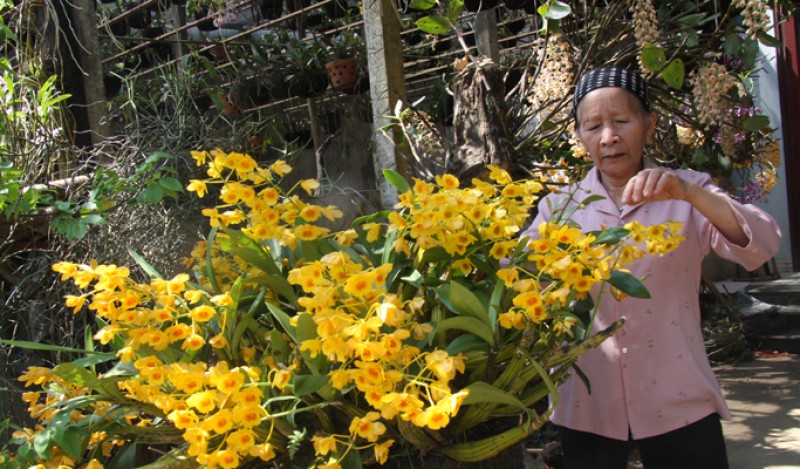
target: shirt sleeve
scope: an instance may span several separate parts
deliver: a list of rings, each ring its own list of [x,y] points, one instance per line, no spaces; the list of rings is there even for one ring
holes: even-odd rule
[[[781,231],[774,219],[764,211],[753,205],[740,203],[732,199],[728,194],[713,183],[709,175],[703,173],[691,172],[695,183],[710,191],[724,196],[731,208],[740,226],[748,238],[747,246],[740,246],[727,239],[719,230],[697,211],[694,210],[695,215],[701,218],[698,225],[700,229],[700,235],[708,243],[708,247],[723,258],[740,264],[748,270],[754,270],[774,256],[778,251],[780,245]]]

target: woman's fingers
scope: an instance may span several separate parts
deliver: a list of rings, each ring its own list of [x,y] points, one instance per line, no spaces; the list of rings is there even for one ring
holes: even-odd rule
[[[635,204],[643,202],[657,200],[684,199],[686,190],[684,181],[674,173],[658,169],[648,169],[640,172],[629,180],[623,193],[623,203],[630,204]]]

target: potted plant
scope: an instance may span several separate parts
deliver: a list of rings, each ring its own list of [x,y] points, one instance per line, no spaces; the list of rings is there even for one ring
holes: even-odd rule
[[[352,91],[356,86],[360,77],[365,72],[366,50],[365,44],[360,35],[354,32],[349,32],[340,35],[331,40],[328,48],[330,60],[325,65],[332,88],[345,92]]]
[[[306,40],[294,38],[289,38],[281,54],[274,59],[274,64],[286,71],[283,77],[288,86],[289,95],[294,97],[311,98],[319,96],[327,90],[329,84],[326,70],[324,65],[327,53],[324,44],[316,39]]]
[[[456,176],[444,175],[431,182],[409,182],[395,172],[384,172],[401,194],[396,209],[358,218],[349,230],[333,231],[324,225],[343,216],[339,208],[308,203],[302,198],[321,186],[317,180],[284,181],[292,169],[283,159],[260,167],[250,155],[217,151],[191,153],[198,163],[207,165],[208,178],[192,180],[186,190],[202,195],[218,195],[219,202],[201,211],[215,228],[192,254],[192,272],[163,278],[140,256],[135,256],[153,280],[139,284],[125,267],[58,262],[52,269],[81,289],[66,300],[75,313],[89,307],[100,326],[86,349],[93,354],[54,368],[32,367],[19,379],[38,391],[28,393],[28,406],[40,425],[19,433],[16,461],[27,467],[61,456],[62,446],[75,459],[97,457],[104,442],[118,455],[134,454],[139,441],[158,441],[166,446],[154,468],[185,460],[188,468],[211,461],[218,467],[248,467],[273,461],[276,466],[354,468],[377,462],[391,467],[420,455],[464,461],[484,460],[525,439],[546,422],[551,410],[538,414],[533,406],[549,396],[558,401],[557,385],[579,357],[622,326],[622,320],[602,332],[591,330],[591,307],[585,288],[605,279],[626,294],[642,297],[644,286],[623,270],[629,232],[618,227],[586,235],[566,221],[544,225],[541,249],[528,250],[528,240],[515,238],[542,186],[534,180],[513,180],[503,169],[490,167],[490,179],[473,188],[460,188]],[[562,266],[580,262],[580,285]],[[113,362],[108,373],[95,370],[98,359]],[[88,433],[99,420],[109,432]],[[84,444],[66,445],[62,433]],[[635,234],[652,241],[646,229]]]

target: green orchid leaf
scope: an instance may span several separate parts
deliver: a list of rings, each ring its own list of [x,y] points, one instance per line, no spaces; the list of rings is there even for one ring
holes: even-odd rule
[[[298,257],[303,259],[306,261],[316,261],[322,258],[324,251],[322,244],[322,240],[316,239],[312,240],[300,240],[298,245],[299,249]]]
[[[589,205],[591,203],[602,200],[606,199],[606,197],[601,195],[593,195],[588,197],[587,197],[580,201],[580,205],[583,206]]]
[[[681,17],[677,19],[677,22],[682,25],[696,28],[705,23],[713,19],[719,15],[709,15],[705,13],[696,13],[694,14],[689,14]]]
[[[279,268],[274,259],[266,249],[255,241],[246,236],[240,232],[225,229],[225,232],[228,236],[228,238],[221,237],[217,238],[217,243],[222,250],[234,254],[244,260],[251,265],[268,274],[262,277],[253,277],[252,281],[257,279],[283,297],[293,305],[297,305],[297,297],[291,285],[283,276]]]
[[[431,15],[420,18],[416,22],[417,27],[422,31],[429,34],[438,35],[448,34],[453,28],[453,24],[448,18],[441,15]]]
[[[154,204],[158,203],[162,201],[164,197],[164,187],[157,185],[151,185],[146,189],[142,192],[138,194],[136,198],[136,202],[142,204]]]
[[[477,350],[486,350],[487,345],[486,341],[475,335],[471,334],[463,334],[450,341],[445,350],[451,355],[456,355],[460,353],[464,353]]]
[[[64,410],[60,410],[50,419],[49,426],[54,429],[54,435],[57,439],[68,426],[72,424],[71,410],[66,411]]]
[[[272,329],[270,332],[269,353],[270,357],[274,360],[275,363],[285,363],[288,361],[291,351],[292,350],[280,331],[276,329]]]
[[[296,327],[291,324],[291,320],[288,314],[276,306],[269,302],[266,302],[265,304],[270,312],[282,327],[284,332],[289,335],[292,340],[296,343],[298,342],[298,339]]]
[[[757,131],[768,128],[770,125],[770,120],[768,116],[764,115],[755,115],[747,118],[744,124],[744,129],[752,132]]]
[[[745,67],[754,67],[758,58],[760,49],[758,40],[755,40],[748,37],[742,40],[742,45],[737,55],[742,61]]]
[[[783,47],[783,43],[779,40],[762,30],[758,30],[757,36],[759,41],[766,46],[771,47]]]
[[[62,352],[97,355],[106,358],[116,356],[112,353],[82,349],[51,345],[30,341],[14,340],[0,339],[0,344],[13,346],[33,350],[38,350],[56,352]]]
[[[128,253],[141,268],[144,272],[152,278],[163,279],[163,276],[141,255],[132,249],[128,248]]]
[[[318,339],[317,327],[310,314],[306,313],[299,314],[297,322],[297,342],[299,346],[304,341],[309,340]],[[320,374],[325,366],[325,358],[321,353],[314,357],[307,351],[301,352],[304,361],[313,375]]]
[[[53,443],[54,429],[49,428],[35,435],[33,442],[33,448],[39,458],[46,460],[50,460],[50,449]]]
[[[110,469],[127,469],[137,467],[137,457],[136,444],[132,443],[126,446],[121,450],[116,452],[114,456],[107,467]]]
[[[463,0],[451,0],[448,6],[448,17],[453,24],[458,20],[462,13],[464,9],[464,4]]]
[[[468,385],[469,395],[463,400],[463,405],[467,405],[489,403],[509,405],[522,409],[526,408],[523,402],[513,395],[488,383],[482,381],[478,381]]]
[[[383,210],[367,215],[356,218],[352,223],[351,226],[356,227],[364,224],[365,223],[374,222],[377,220],[386,219],[391,212],[392,211],[387,210]],[[384,171],[390,171],[389,169]],[[399,177],[401,178],[403,177],[398,175]]]
[[[118,357],[114,354],[107,354],[101,355],[97,354],[93,354],[93,355],[75,360],[71,362],[78,366],[85,367],[92,367],[102,363],[106,363],[113,360]]]
[[[384,169],[383,174],[387,181],[391,184],[397,189],[400,194],[402,194],[410,190],[410,186],[407,180],[399,173],[393,170],[388,169]]]
[[[409,4],[409,8],[423,11],[428,10],[432,8],[436,5],[436,0],[412,0]]]
[[[328,376],[324,374],[316,374],[312,375],[294,375],[294,395],[299,397],[300,396],[308,395],[313,393],[320,389],[328,380]]]
[[[693,152],[692,159],[692,163],[697,164],[701,164],[707,162],[709,157],[708,153],[702,148],[698,148]]]
[[[731,33],[724,36],[723,50],[726,55],[733,56],[737,56],[742,47],[743,41],[739,35],[735,33]]]
[[[340,462],[341,469],[363,469],[362,457],[359,450],[352,447],[343,458]]]
[[[80,460],[88,445],[90,437],[89,433],[86,429],[70,426],[65,428],[61,435],[56,440],[56,442],[59,446],[67,455],[76,460]]]
[[[479,337],[491,346],[495,344],[494,336],[491,331],[491,328],[482,321],[476,318],[467,316],[461,316],[445,319],[436,325],[436,333],[452,329],[456,329],[468,332]]]
[[[280,271],[278,267],[262,246],[239,231],[223,229],[227,237],[217,237],[216,241],[222,250],[236,255],[255,267],[271,275],[280,275]]]
[[[170,191],[177,192],[184,192],[183,184],[177,179],[173,177],[164,177],[160,179],[159,178],[158,183],[161,187]]]
[[[588,234],[594,234],[596,238],[592,245],[613,245],[617,244],[626,236],[631,232],[629,230],[622,227],[609,227],[604,230],[591,232]]]
[[[469,316],[478,319],[491,328],[492,325],[490,321],[487,309],[484,304],[473,292],[458,282],[454,281],[435,288],[444,305],[452,312],[465,316]]]
[[[550,20],[560,20],[570,15],[572,11],[570,6],[566,3],[559,0],[556,0],[550,3],[545,13],[542,13],[542,16]]]
[[[666,53],[659,47],[651,44],[647,44],[642,47],[641,59],[643,67],[653,71],[660,71],[666,61]]]
[[[347,254],[351,261],[361,264],[365,268],[369,268],[370,264],[365,260],[363,256],[359,255],[353,248],[336,243],[332,241],[336,251],[339,251]]]
[[[58,365],[52,370],[54,374],[71,383],[77,384],[91,389],[95,387],[98,380],[98,378],[96,374],[82,367],[80,367],[68,362],[69,363],[63,363]]]
[[[669,86],[679,90],[683,88],[685,77],[685,66],[683,62],[680,58],[676,58],[669,63],[663,70],[660,75]]]
[[[505,282],[499,281],[495,283],[490,299],[488,310],[488,315],[489,323],[492,328],[493,334],[496,330],[500,313],[500,304],[502,299],[506,292]]]
[[[220,291],[213,265],[213,251],[217,234],[219,229],[213,226],[209,233],[206,244],[205,260],[206,262],[203,272],[211,285],[213,293],[217,293]]]
[[[451,255],[443,248],[438,246],[425,250],[422,257],[422,263],[435,263],[446,260],[451,259]]]
[[[699,37],[697,31],[691,31],[687,34],[679,34],[679,38],[683,41],[686,47],[693,48],[699,46]]]
[[[610,283],[616,288],[626,294],[634,298],[647,299],[651,297],[649,292],[642,282],[629,273],[616,270],[612,270],[610,278]]]

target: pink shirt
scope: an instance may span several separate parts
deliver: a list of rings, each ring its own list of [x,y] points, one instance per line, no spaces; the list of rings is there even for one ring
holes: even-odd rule
[[[620,226],[635,220],[647,226],[672,221],[683,221],[682,235],[687,238],[677,249],[662,257],[646,256],[631,266],[632,275],[643,279],[652,299],[627,298],[618,302],[608,292],[601,296],[593,330],[602,330],[623,316],[627,319],[621,330],[579,359],[578,365],[587,376],[591,385],[591,395],[581,379],[575,373],[559,388],[560,402],[552,417],[554,423],[576,430],[589,432],[620,440],[627,440],[630,432],[634,440],[651,437],[685,426],[715,412],[728,419],[730,414],[706,355],[701,327],[699,300],[702,258],[712,249],[721,256],[753,270],[771,258],[779,250],[780,230],[770,216],[756,207],[729,200],[740,224],[750,241],[746,247],[740,247],[730,242],[702,215],[685,201],[660,201],[625,207],[619,211],[600,182],[597,169],[593,169],[580,184],[575,200],[579,201],[591,195],[603,195],[605,199],[590,203],[586,208],[577,210],[572,218],[585,230],[596,230],[602,227]],[[539,204],[540,212],[529,229],[522,236],[536,237],[538,224],[551,217],[553,210],[566,200],[566,194],[553,193]],[[725,193],[714,185],[707,174],[688,170],[676,170],[681,177],[716,193]],[[644,167],[656,167],[647,160]]]

